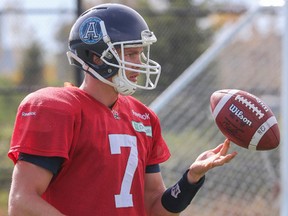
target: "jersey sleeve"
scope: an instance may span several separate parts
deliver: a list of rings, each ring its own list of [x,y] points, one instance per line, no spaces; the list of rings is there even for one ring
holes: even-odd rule
[[[71,144],[73,136],[73,127],[75,120],[70,104],[54,98],[45,96],[45,94],[39,94],[31,93],[20,105],[16,117],[13,134],[12,135],[10,149],[7,155],[16,163],[20,152],[33,155],[53,157],[62,157],[68,159],[68,154]]]
[[[170,155],[170,152],[168,147],[163,137],[161,132],[161,128],[159,120],[157,116],[155,114],[154,116],[154,120],[155,120],[153,125],[153,144],[151,153],[148,162],[147,166],[148,165],[158,164],[164,162],[169,159]]]

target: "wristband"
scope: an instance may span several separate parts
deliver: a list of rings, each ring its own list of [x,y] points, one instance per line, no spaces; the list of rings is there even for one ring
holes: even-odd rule
[[[182,178],[173,186],[167,189],[163,194],[161,200],[163,207],[170,212],[174,213],[178,213],[182,211],[190,204],[192,200],[203,184],[205,180],[205,176],[202,177],[197,183],[193,184],[189,183],[188,181],[187,174],[189,170],[187,170],[184,174]]]

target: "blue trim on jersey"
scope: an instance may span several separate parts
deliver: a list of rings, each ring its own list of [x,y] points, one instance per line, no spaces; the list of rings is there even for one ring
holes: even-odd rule
[[[63,162],[64,162],[64,158],[58,157],[50,157],[33,155],[24,153],[20,153],[18,159],[19,160],[21,160],[32,163],[36,165],[46,169],[50,171],[55,175],[59,172],[60,169]],[[154,164],[156,165],[150,165],[146,166],[146,168],[145,172],[148,173],[155,173],[160,172],[160,165],[158,164]]]
[[[154,164],[156,165],[150,165],[146,166],[146,168],[145,172],[148,173],[155,173],[160,172],[160,168],[159,164]]]
[[[19,160],[20,160],[32,163],[36,165],[46,169],[50,171],[55,175],[59,172],[60,169],[63,162],[64,162],[64,158],[58,157],[50,157],[33,155],[24,153],[20,153],[18,159]]]

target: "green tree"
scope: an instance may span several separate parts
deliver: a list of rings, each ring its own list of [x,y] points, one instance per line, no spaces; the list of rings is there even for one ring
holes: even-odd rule
[[[159,90],[162,90],[170,84],[189,66],[203,53],[208,46],[212,33],[211,29],[202,29],[198,24],[199,19],[204,17],[205,13],[201,5],[193,5],[193,1],[187,0],[171,0],[169,10],[159,13],[152,12],[145,14],[145,19],[146,19],[150,29],[154,32],[158,40],[156,44],[152,46],[152,57],[160,63],[162,67],[162,74],[158,86]]]
[[[44,66],[42,54],[42,50],[39,44],[35,41],[33,41],[29,47],[24,51],[24,55],[22,67],[22,71],[23,75],[21,83],[23,85],[42,85],[44,81],[44,76],[43,74]]]

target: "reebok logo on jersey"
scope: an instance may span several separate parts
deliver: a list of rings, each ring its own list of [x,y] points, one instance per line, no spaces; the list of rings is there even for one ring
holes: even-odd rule
[[[139,132],[143,132],[148,136],[152,137],[152,130],[151,126],[144,126],[142,122],[138,122],[132,121],[132,125],[135,131]]]
[[[24,117],[29,116],[36,116],[36,112],[22,112],[22,116],[26,116]]]
[[[138,113],[133,110],[132,109],[132,114],[137,117],[144,120],[149,120],[150,118],[149,114],[147,113],[142,114]]]

